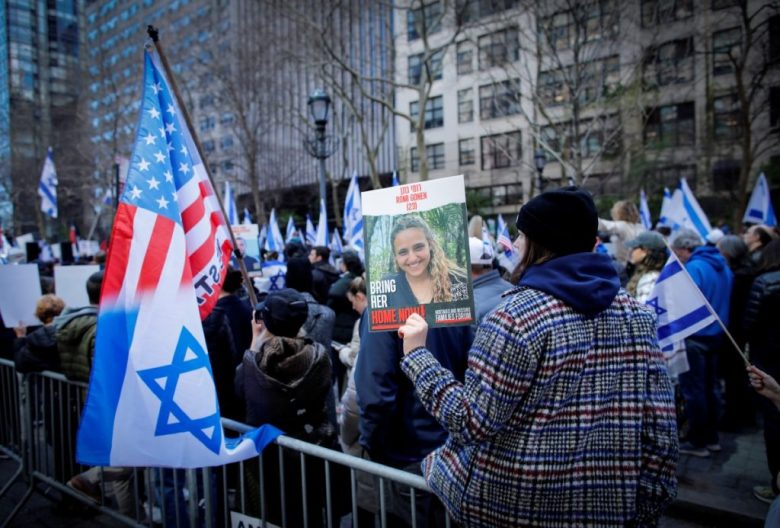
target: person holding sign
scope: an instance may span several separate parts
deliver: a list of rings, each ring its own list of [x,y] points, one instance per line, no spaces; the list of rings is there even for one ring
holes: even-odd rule
[[[413,384],[417,397],[449,434],[444,445],[426,457],[421,466],[426,481],[460,526],[540,526],[587,525],[654,526],[676,493],[677,436],[673,392],[657,342],[653,313],[623,291],[608,256],[592,252],[596,242],[598,219],[592,196],[574,186],[541,194],[521,207],[516,224],[520,233],[515,245],[521,255],[519,281],[497,308],[482,321],[468,355],[468,368],[462,383],[429,351],[428,323],[415,313],[397,331],[403,338],[402,370]]]
[[[386,278],[396,281],[397,294],[391,297],[394,307],[404,307],[419,304],[428,304],[434,302],[446,302],[468,298],[466,273],[454,263],[449,260],[433,235],[430,228],[422,218],[416,215],[398,217],[391,233],[391,242],[398,273]]]

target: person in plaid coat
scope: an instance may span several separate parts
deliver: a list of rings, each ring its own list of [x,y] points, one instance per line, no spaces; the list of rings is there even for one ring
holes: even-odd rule
[[[423,318],[411,316],[398,332],[404,336],[402,369],[414,384],[419,400],[449,433],[446,443],[422,462],[423,476],[457,523],[466,526],[654,526],[676,494],[676,468],[678,449],[673,392],[659,348],[652,313],[619,287],[618,278],[607,256],[591,252],[596,242],[597,216],[591,195],[572,187],[542,194],[525,204],[516,220],[520,234],[515,244],[522,255],[519,283],[479,327],[470,352],[464,383],[458,382],[425,347],[427,326]]]

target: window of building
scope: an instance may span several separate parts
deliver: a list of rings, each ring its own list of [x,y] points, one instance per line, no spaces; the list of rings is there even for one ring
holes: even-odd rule
[[[439,144],[426,145],[426,159],[429,170],[443,169],[445,166],[444,143],[437,143]],[[413,172],[419,172],[419,158],[416,147],[412,147],[410,150],[410,170]]]
[[[579,138],[576,144],[571,141],[572,127],[570,123],[566,122],[546,126],[541,128],[541,135],[549,149],[565,157],[572,157],[577,153],[573,150],[579,148],[579,153],[582,158],[589,158],[597,156],[608,158],[616,156],[620,152],[622,139],[620,131],[620,122],[617,114],[592,119],[583,119],[578,122]]]
[[[234,116],[231,112],[226,112],[221,115],[220,120],[220,124],[223,126],[228,126],[233,124],[234,120]]]
[[[718,160],[713,164],[712,173],[713,191],[733,191],[737,187],[742,164],[736,160]]]
[[[719,31],[713,33],[712,41],[713,63],[713,75],[720,75],[732,73],[733,69],[732,60],[739,57],[741,42],[741,30],[738,26],[737,27]]]
[[[517,114],[520,112],[520,79],[515,79],[484,85],[479,87],[480,108],[480,119],[485,120]]]
[[[223,150],[227,150],[232,149],[232,148],[234,144],[234,140],[232,135],[228,135],[223,137],[222,137],[220,141],[220,148]]]
[[[208,108],[214,105],[214,96],[210,94],[209,94],[200,98],[200,108]]]
[[[685,179],[692,190],[696,191],[696,167],[694,164],[688,165],[681,164],[677,165],[665,165],[653,167],[645,171],[643,176],[645,188],[654,189],[661,189],[664,187],[673,188],[677,186],[681,178]]]
[[[442,78],[443,67],[442,62],[443,62],[444,50],[441,50],[431,55],[427,63],[427,70],[426,64],[423,60],[424,55],[423,53],[408,56],[408,76],[409,84],[417,85],[421,81],[423,73],[432,75],[432,80],[438,80]]]
[[[714,136],[716,140],[735,140],[741,136],[739,123],[740,107],[736,94],[731,94],[724,96],[713,98]]]
[[[770,87],[769,94],[770,126],[775,134],[776,133],[780,132],[780,86]]]
[[[521,165],[521,131],[515,131],[513,132],[483,136],[480,138],[481,146],[481,166],[482,170],[496,169]]]
[[[443,96],[429,98],[426,104],[424,119],[424,128],[426,129],[435,128],[443,126],[444,121],[443,102]],[[419,101],[410,102],[410,116],[416,121],[419,115]],[[411,131],[414,131],[414,124],[410,124]]]
[[[644,132],[645,145],[660,148],[674,146],[693,145],[695,141],[694,104],[690,102],[680,104],[657,107],[650,110]]]
[[[670,84],[687,83],[693,81],[694,63],[694,56],[693,37],[668,41],[656,47],[649,48],[645,57],[643,73],[645,84],[649,86],[665,86]]]
[[[559,50],[568,49],[572,45],[574,37],[574,31],[572,17],[570,12],[560,12],[542,20],[541,32],[549,47],[554,50]]]
[[[458,123],[464,123],[473,121],[474,117],[473,88],[469,88],[458,91]]]
[[[473,48],[470,42],[465,41],[457,44],[457,75],[463,75],[468,74],[473,72]]]
[[[572,2],[570,8],[555,13],[540,20],[539,29],[539,36],[552,50],[561,50],[570,48],[576,43],[590,42],[614,36],[618,30],[618,12],[616,0],[595,0],[588,2]]]
[[[768,26],[769,42],[768,56],[767,58],[768,62],[772,63],[780,61],[780,15],[776,15],[769,18]]]
[[[475,142],[474,138],[467,138],[465,139],[460,139],[458,144],[459,146],[459,165],[463,166],[466,165],[471,165],[475,164],[476,160],[475,151]]]
[[[227,172],[231,172],[233,170],[234,166],[234,165],[233,161],[229,160],[225,160],[222,164],[222,169]]]
[[[206,140],[202,142],[202,146],[205,153],[210,153],[214,151],[215,149],[215,144],[214,140]]]
[[[559,69],[544,72],[540,72],[537,84],[539,95],[544,104],[550,106],[561,104],[569,100],[569,90],[564,80],[564,71]]]
[[[495,66],[499,66],[519,60],[519,45],[518,32],[517,28],[508,28],[503,30],[480,36],[478,40],[479,54],[479,69],[482,70]]]
[[[215,120],[213,117],[209,116],[200,120],[199,125],[199,127],[201,131],[205,131],[212,130],[215,126]]]
[[[667,24],[672,22],[689,18],[693,15],[693,0],[641,0],[642,24],[645,27],[649,27]]]
[[[519,5],[519,0],[456,0],[455,4],[456,12],[456,20],[459,25],[463,25],[471,23],[488,16],[506,11]]]
[[[423,35],[431,35],[437,32],[441,29],[441,21],[443,14],[443,4],[439,1],[435,1],[421,7],[407,11],[407,37],[409,41],[415,40],[419,38]]]

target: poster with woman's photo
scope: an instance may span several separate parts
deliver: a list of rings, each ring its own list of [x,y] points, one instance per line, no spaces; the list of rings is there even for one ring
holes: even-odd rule
[[[455,176],[364,192],[361,196],[366,256],[369,329],[373,331],[385,331],[398,329],[413,312],[422,315],[431,327],[471,324],[474,320],[473,292],[470,273],[465,190],[463,176]]]

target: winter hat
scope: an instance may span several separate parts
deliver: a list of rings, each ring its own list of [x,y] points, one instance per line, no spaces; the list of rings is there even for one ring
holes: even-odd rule
[[[308,306],[304,297],[297,290],[287,288],[269,293],[265,300],[257,304],[256,310],[260,315],[265,326],[273,335],[281,337],[295,337],[305,322],[308,316]]]
[[[633,239],[625,243],[626,248],[631,249],[639,247],[650,250],[657,249],[661,249],[665,248],[664,240],[661,234],[653,231],[643,231]]]
[[[469,237],[470,264],[475,265],[491,265],[493,260],[494,254],[493,249],[489,243],[487,243],[480,239],[475,237]]]
[[[598,214],[590,194],[574,186],[570,186],[540,194],[521,207],[516,222],[517,228],[529,238],[558,255],[565,255],[582,252],[591,252],[595,244],[598,226]]]

